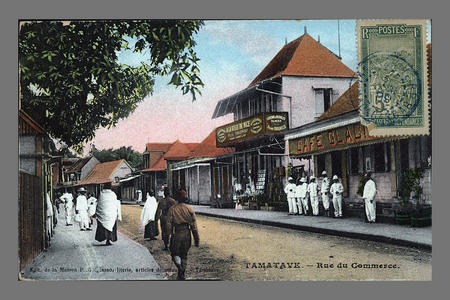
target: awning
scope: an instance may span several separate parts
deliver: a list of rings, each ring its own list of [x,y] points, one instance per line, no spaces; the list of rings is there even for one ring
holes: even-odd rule
[[[256,90],[257,85],[253,85],[230,96],[219,101],[216,106],[214,112],[212,116],[212,120],[213,119],[232,113],[236,105],[237,104],[242,101],[249,98]]]
[[[194,167],[201,166],[208,166],[211,164],[207,163],[193,163],[195,164],[190,164],[182,166],[177,167],[172,169],[172,171],[180,170]]]
[[[134,179],[141,176],[142,175],[134,175],[136,176],[127,177],[129,178],[120,179],[119,182],[126,182]]]

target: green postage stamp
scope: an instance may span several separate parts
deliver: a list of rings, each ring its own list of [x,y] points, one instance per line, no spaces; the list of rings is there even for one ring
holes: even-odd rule
[[[427,69],[426,20],[358,20],[357,25],[358,55],[359,62],[358,69],[360,80],[360,116],[362,124],[366,125],[372,135],[388,136],[399,135],[418,135],[429,134],[429,118]]]

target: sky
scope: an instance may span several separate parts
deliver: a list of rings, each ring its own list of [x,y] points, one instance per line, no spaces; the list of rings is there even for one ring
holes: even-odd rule
[[[145,98],[128,118],[119,121],[116,127],[108,129],[102,128],[97,130],[95,138],[86,144],[85,152],[89,152],[91,142],[99,149],[118,148],[122,146],[131,146],[135,151],[143,152],[147,142],[172,142],[178,139],[184,142],[201,142],[212,130],[221,125],[232,122],[232,114],[212,120],[211,116],[218,101],[245,88],[270,61],[285,44],[303,35],[306,27],[307,33],[317,40],[320,35],[320,43],[338,55],[338,20],[246,20],[221,21],[207,20],[195,37],[197,44],[195,48],[199,61],[200,76],[205,85],[201,90],[202,94],[194,103],[189,94],[183,96],[181,90],[169,85],[169,77],[157,78],[153,94]],[[340,50],[343,63],[356,72],[357,63],[355,20],[340,20]],[[132,65],[137,64],[146,53],[138,54],[129,51],[119,53],[119,62]]]

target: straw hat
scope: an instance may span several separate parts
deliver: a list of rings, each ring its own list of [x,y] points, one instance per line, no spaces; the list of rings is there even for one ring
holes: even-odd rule
[[[86,189],[83,187],[80,188],[76,191],[81,192],[86,192]]]
[[[322,173],[322,175],[327,175],[326,171],[324,170]]]

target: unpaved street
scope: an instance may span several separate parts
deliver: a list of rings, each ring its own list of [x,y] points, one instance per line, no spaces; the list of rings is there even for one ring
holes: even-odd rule
[[[189,257],[187,275],[190,279],[252,280],[431,280],[431,253],[426,251],[380,243],[325,235],[219,219],[198,215],[198,223],[201,245],[198,249],[192,246]],[[147,246],[163,270],[167,271],[169,279],[174,279],[175,271],[168,252],[162,251],[163,245],[162,241],[143,241],[143,232],[138,221],[142,207],[125,205],[121,208],[125,220],[119,224],[119,230],[143,245]]]

